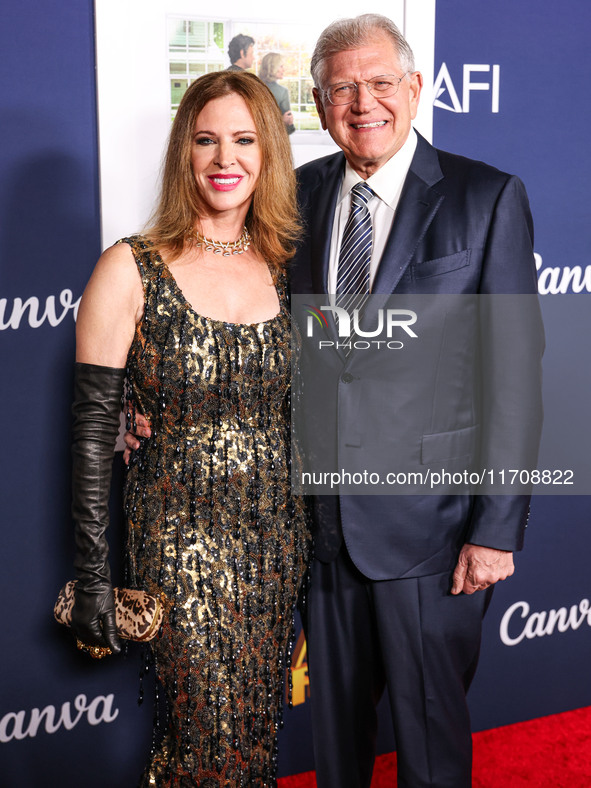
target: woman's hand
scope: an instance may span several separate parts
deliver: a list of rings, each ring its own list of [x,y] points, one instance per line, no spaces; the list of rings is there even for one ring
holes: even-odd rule
[[[110,583],[104,582],[101,588],[91,591],[86,591],[79,588],[77,583],[75,587],[75,602],[72,612],[71,626],[78,640],[86,646],[104,648],[109,648],[114,655],[122,650],[116,630],[116,623],[114,593]]]
[[[126,447],[123,454],[124,461],[128,466],[132,451],[137,450],[140,446],[139,437],[147,438],[151,437],[151,431],[149,422],[143,414],[136,412],[134,430],[127,431],[124,436]]]

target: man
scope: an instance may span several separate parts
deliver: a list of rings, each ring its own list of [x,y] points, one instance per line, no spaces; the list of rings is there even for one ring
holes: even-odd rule
[[[238,34],[230,42],[228,48],[228,53],[231,63],[227,70],[234,71],[242,71],[251,68],[254,60],[254,39],[248,35]]]
[[[385,687],[388,691],[397,746],[399,788],[466,788],[471,785],[471,730],[465,695],[477,665],[482,621],[495,583],[514,573],[512,551],[520,549],[528,514],[528,496],[367,496],[318,497],[315,504],[316,550],[307,609],[307,632],[316,771],[319,788],[369,788],[375,753],[376,705]],[[360,292],[342,273],[341,247],[347,247],[348,224],[354,211],[364,211],[370,239],[365,271],[358,280],[366,282],[365,290],[380,294],[536,293],[530,210],[521,181],[491,167],[434,149],[412,129],[423,82],[407,43],[390,19],[370,14],[332,24],[321,34],[311,61],[315,101],[321,121],[343,152],[306,164],[298,170],[299,194],[306,232],[292,267],[293,294]],[[339,417],[338,452],[349,457],[362,439],[349,440],[356,424],[342,415],[366,409],[365,417],[386,434],[396,420],[397,394],[406,381],[394,381],[390,398],[379,400],[370,387],[354,400],[363,382],[363,351],[324,356],[338,371],[336,399]],[[538,374],[540,346],[526,350],[533,377]],[[361,206],[352,189],[363,182],[370,187]],[[306,379],[309,397],[318,399],[326,395]],[[538,401],[531,402],[533,430],[541,416]]]

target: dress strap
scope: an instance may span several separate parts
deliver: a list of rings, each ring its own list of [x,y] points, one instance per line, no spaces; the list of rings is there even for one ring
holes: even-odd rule
[[[289,312],[290,306],[290,293],[287,271],[283,271],[278,274],[275,285],[279,300],[281,306],[286,308]]]
[[[129,245],[141,277],[144,289],[144,293],[147,294],[150,284],[162,263],[161,259],[153,244],[147,237],[138,234],[131,236],[122,238],[116,242],[118,244],[125,243]]]

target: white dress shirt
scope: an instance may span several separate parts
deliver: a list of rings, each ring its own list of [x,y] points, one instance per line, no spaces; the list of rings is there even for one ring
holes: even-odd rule
[[[393,222],[404,182],[417,146],[417,137],[415,131],[411,129],[408,138],[398,152],[364,182],[373,190],[375,196],[370,199],[368,206],[372,219],[373,233],[373,241],[370,268],[370,289],[371,289]],[[330,251],[327,290],[328,294],[335,294],[336,288],[339,251],[345,226],[350,212],[351,202],[350,192],[354,185],[364,181],[347,162],[333,221]]]

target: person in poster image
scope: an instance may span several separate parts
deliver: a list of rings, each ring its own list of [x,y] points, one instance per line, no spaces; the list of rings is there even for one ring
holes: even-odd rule
[[[280,54],[271,52],[266,54],[262,59],[259,77],[271,91],[280,109],[287,133],[291,134],[295,132],[295,126],[293,122],[293,114],[291,110],[288,90],[283,86],[278,84],[278,80],[282,79],[284,75],[284,66]]]
[[[228,53],[231,64],[227,70],[240,72],[251,68],[254,61],[254,39],[250,36],[242,34],[237,34],[230,42],[228,48]]]

